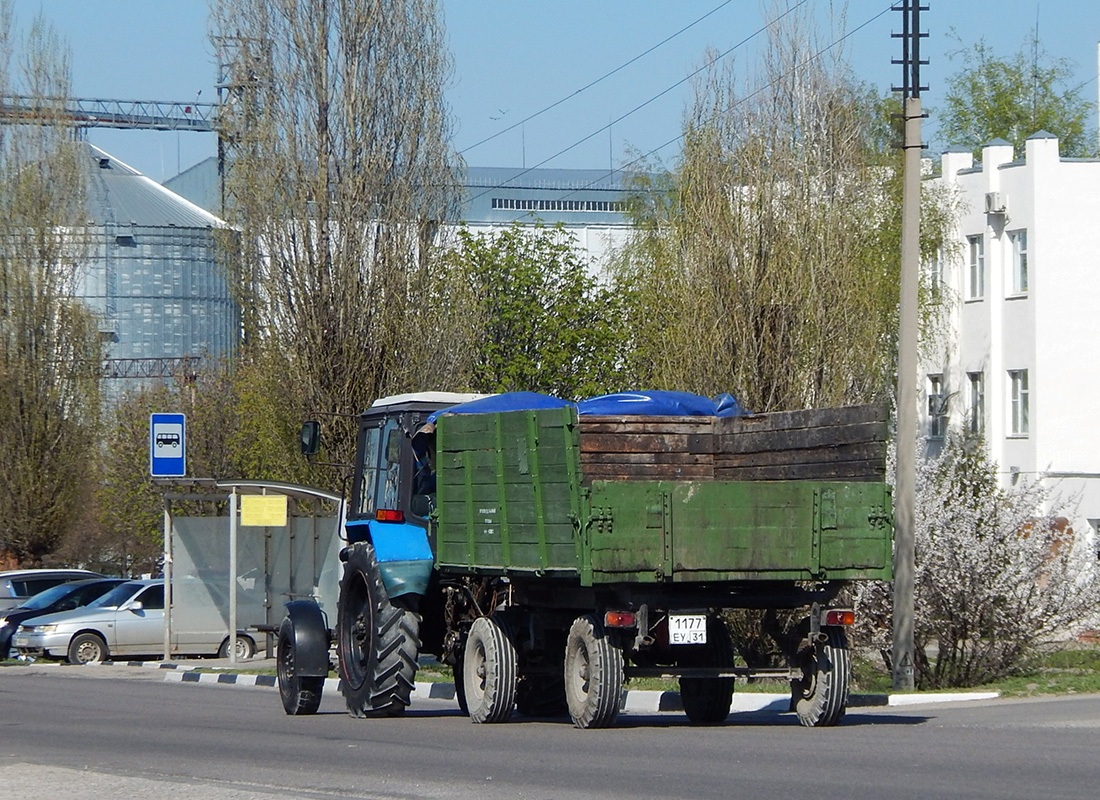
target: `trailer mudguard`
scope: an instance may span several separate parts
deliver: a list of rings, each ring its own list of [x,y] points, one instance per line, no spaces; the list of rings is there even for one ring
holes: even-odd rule
[[[317,603],[311,600],[295,600],[287,603],[287,617],[283,624],[284,628],[289,624],[289,634],[292,638],[294,649],[294,669],[296,675],[304,677],[327,677],[329,670],[329,634],[324,615]]]
[[[346,526],[349,543],[367,540],[373,544],[383,583],[390,599],[409,594],[422,595],[426,593],[434,564],[434,558],[426,530],[420,526],[401,522],[381,522],[374,520],[349,520]]]

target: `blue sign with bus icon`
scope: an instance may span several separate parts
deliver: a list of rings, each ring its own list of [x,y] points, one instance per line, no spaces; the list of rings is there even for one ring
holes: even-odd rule
[[[150,414],[150,474],[154,477],[182,477],[186,475],[185,451],[186,453],[185,414],[157,414]]]

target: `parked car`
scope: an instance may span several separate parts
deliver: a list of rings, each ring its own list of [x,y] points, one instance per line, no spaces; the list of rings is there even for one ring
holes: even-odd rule
[[[114,655],[160,656],[164,648],[164,581],[159,579],[126,581],[83,608],[37,617],[18,629],[11,644],[22,656],[64,659],[75,664],[107,661]],[[211,632],[201,636],[177,637],[173,643],[173,652],[182,655],[208,655],[227,656],[231,639],[223,632]],[[235,639],[238,659],[251,657],[255,651],[254,639],[240,631]]]
[[[25,569],[0,572],[0,612],[22,605],[27,600],[45,590],[63,583],[90,578],[106,577],[98,573],[80,569]]]
[[[63,583],[36,594],[21,605],[0,613],[0,660],[8,657],[12,637],[19,626],[34,618],[48,614],[82,608],[127,580],[122,578],[94,578]]]

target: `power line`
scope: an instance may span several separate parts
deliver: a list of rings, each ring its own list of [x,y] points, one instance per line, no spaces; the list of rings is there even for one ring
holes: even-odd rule
[[[793,67],[775,80],[758,88],[735,103],[732,108],[736,108],[785,79],[839,45],[886,14],[894,9],[894,3],[887,7]],[[617,169],[610,170],[593,181],[558,198],[564,199],[591,188],[619,172],[624,172],[653,155],[683,139],[682,133],[641,155]],[[599,134],[633,112],[633,110],[584,138],[533,166],[517,173],[508,180],[511,181],[537,169],[571,149]],[[731,52],[742,44],[782,19],[787,14],[783,14],[747,38],[679,82],[643,104],[640,108],[671,90]],[[503,184],[497,184],[472,197],[470,203],[494,190],[505,188]]]
[[[781,14],[680,80],[656,94],[637,106],[577,141],[529,168],[522,169],[508,180],[514,180],[546,164],[605,131],[674,90],[761,34],[809,1],[800,0]],[[682,138],[682,134],[676,138],[630,163],[633,164]],[[469,199],[472,202],[502,186],[493,186]],[[819,55],[839,43],[841,39],[826,48]],[[865,25],[883,15],[885,11],[868,21]],[[611,170],[607,173],[608,177],[621,170]],[[752,97],[762,89],[748,96]]]
[[[636,62],[703,21],[734,1],[726,0],[721,4],[697,19],[631,59],[564,97],[534,113],[499,131],[461,150],[459,154],[464,154],[496,138],[517,128],[566,102]]]

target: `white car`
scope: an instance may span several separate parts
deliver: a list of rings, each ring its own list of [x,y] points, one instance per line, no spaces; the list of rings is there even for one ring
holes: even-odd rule
[[[20,606],[25,601],[41,592],[63,583],[91,578],[104,577],[98,573],[80,569],[25,569],[0,572],[0,611]]]
[[[12,640],[12,647],[22,656],[54,658],[66,658],[70,663],[78,664],[107,661],[116,655],[160,656],[164,648],[164,580],[135,580],[123,583],[84,608],[37,617],[19,628]],[[190,641],[185,645],[179,642],[174,643],[173,652],[179,655],[228,655],[229,639],[227,635],[215,634],[207,641]],[[248,635],[238,632],[236,643],[238,659],[249,658],[255,651],[255,643]]]

